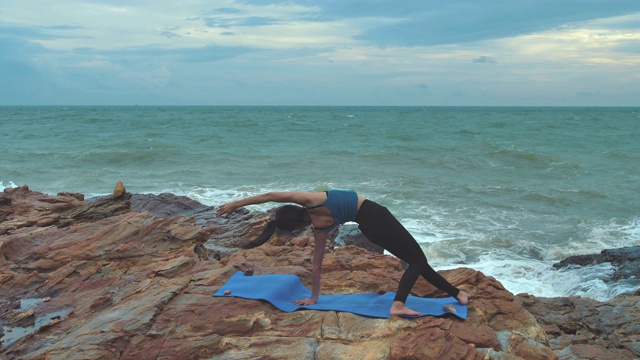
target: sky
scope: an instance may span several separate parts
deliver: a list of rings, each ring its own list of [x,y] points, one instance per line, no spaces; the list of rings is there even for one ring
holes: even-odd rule
[[[157,1],[146,0],[0,0],[0,105],[285,105],[334,106],[640,106],[640,0],[439,0],[267,1],[203,0]]]

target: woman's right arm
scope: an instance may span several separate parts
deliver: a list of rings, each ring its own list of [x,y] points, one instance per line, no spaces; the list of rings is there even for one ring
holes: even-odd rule
[[[271,202],[288,203],[286,202],[295,203],[301,205],[308,205],[310,202],[310,195],[313,193],[303,192],[268,192],[261,194],[252,196],[224,204],[219,207],[216,213],[218,216],[230,214],[237,208],[249,205],[262,204],[262,203]]]
[[[322,264],[328,236],[328,232],[314,230],[314,245],[312,265],[312,294],[311,298],[306,298],[294,301],[294,304],[301,306],[311,305],[317,303],[320,294],[321,282],[321,276]]]

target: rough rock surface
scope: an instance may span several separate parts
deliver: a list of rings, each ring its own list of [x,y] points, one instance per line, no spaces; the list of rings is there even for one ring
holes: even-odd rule
[[[610,279],[615,280],[633,278],[640,279],[640,246],[631,246],[615,249],[606,249],[597,254],[578,255],[569,257],[555,264],[554,267],[560,268],[572,265],[585,266],[599,264],[606,262],[611,263],[616,269]]]
[[[515,301],[520,304],[537,318],[539,323],[550,339],[549,344],[550,348],[556,352],[561,359],[597,359],[601,360],[630,359],[640,358],[640,297],[636,295],[626,296],[620,296],[606,302],[600,302],[591,299],[578,297],[550,298],[539,298],[529,295],[519,295]]]
[[[257,236],[273,214],[238,211],[227,219],[216,218],[211,208],[169,195],[133,197],[120,185],[111,197],[86,201],[81,194],[63,193],[51,197],[23,187],[5,190],[0,196],[0,359],[429,359],[638,359],[638,295],[620,297],[604,304],[587,299],[538,299],[527,295],[513,296],[495,279],[467,267],[441,272],[455,285],[472,294],[467,321],[450,316],[441,317],[372,319],[347,313],[310,311],[283,313],[264,302],[231,298],[215,298],[211,295],[237,270],[265,273],[288,273],[298,275],[310,285],[312,244],[307,228],[293,233],[277,232],[269,243],[254,249],[240,249],[246,242]],[[323,293],[395,291],[403,269],[400,260],[355,246],[346,246],[327,251],[323,268]],[[413,292],[431,297],[443,295],[420,279]]]

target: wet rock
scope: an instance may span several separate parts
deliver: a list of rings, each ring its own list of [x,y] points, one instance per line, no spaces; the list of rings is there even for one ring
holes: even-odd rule
[[[592,254],[571,256],[553,265],[555,268],[562,268],[570,265],[583,266],[595,265],[607,262],[611,263],[616,269],[610,280],[616,280],[632,278],[640,278],[640,246],[631,246],[614,249],[605,249],[599,254]]]
[[[516,297],[516,303],[520,304],[537,318],[538,322],[550,339],[549,344],[550,348],[558,354],[560,359],[602,359],[606,358],[627,359],[639,358],[640,352],[640,296],[620,296],[606,302],[600,302],[592,299],[577,297],[551,298],[539,298],[531,295],[521,294]],[[589,353],[593,355],[580,357]]]

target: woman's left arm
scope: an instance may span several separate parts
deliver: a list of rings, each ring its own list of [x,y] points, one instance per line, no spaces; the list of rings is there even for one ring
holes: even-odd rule
[[[294,301],[295,304],[300,306],[316,304],[320,293],[321,281],[321,274],[322,264],[328,236],[328,232],[314,230],[314,245],[312,267],[312,295],[310,299],[308,298]]]

